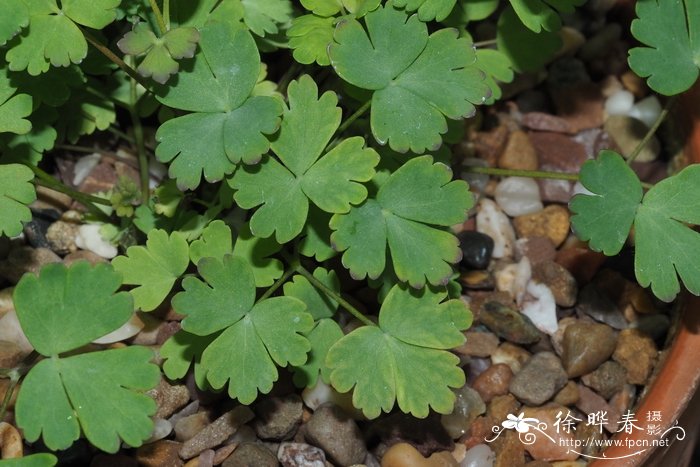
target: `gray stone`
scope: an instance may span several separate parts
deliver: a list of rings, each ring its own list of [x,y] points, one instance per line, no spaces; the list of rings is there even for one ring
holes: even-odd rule
[[[498,336],[511,342],[521,344],[531,344],[540,340],[542,335],[528,317],[496,301],[489,301],[482,305],[479,317],[479,321]]]
[[[291,438],[301,423],[303,411],[303,404],[301,398],[295,394],[284,397],[272,397],[264,399],[255,405],[254,410],[256,418],[252,426],[259,438],[267,440],[285,440]]]
[[[303,443],[295,443],[285,442],[280,444],[277,455],[279,461],[283,467],[326,467],[326,458],[324,453],[320,448]]]
[[[595,391],[601,396],[606,399],[610,399],[613,395],[622,389],[626,382],[626,369],[616,362],[612,361],[607,361],[601,365],[594,371],[581,377],[581,381]]]
[[[222,464],[223,467],[277,467],[279,464],[276,456],[267,448],[263,445],[258,443],[243,443],[235,449],[233,453]]]
[[[232,435],[243,425],[253,419],[254,415],[252,411],[246,406],[239,406],[234,409],[224,414],[200,431],[193,437],[185,442],[179,452],[180,457],[184,459],[189,459],[197,455],[203,451],[219,445]]]
[[[316,410],[306,425],[306,438],[313,444],[324,450],[334,463],[344,466],[362,463],[367,453],[365,443],[361,433],[354,420],[352,419],[339,408],[333,405],[325,404]]]
[[[568,380],[567,375],[558,357],[553,352],[541,352],[533,356],[512,379],[510,386],[510,392],[525,403],[536,406],[540,405],[552,398],[557,392],[565,386]]]
[[[601,292],[594,284],[589,284],[584,286],[579,295],[579,301],[576,307],[579,314],[584,314],[613,328],[619,330],[627,328],[628,323],[623,314],[612,300]]]

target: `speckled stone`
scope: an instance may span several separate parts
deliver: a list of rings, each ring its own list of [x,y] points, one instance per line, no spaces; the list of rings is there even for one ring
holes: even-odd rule
[[[532,405],[540,405],[549,400],[567,383],[568,379],[560,360],[556,355],[550,352],[541,352],[533,356],[513,378],[510,385],[510,392],[523,402]]]
[[[491,301],[483,304],[479,318],[480,322],[500,337],[514,343],[523,344],[531,344],[540,340],[542,335],[528,317],[496,301]]]
[[[603,324],[595,323],[579,322],[570,325],[565,329],[562,345],[563,349],[562,358],[563,365],[570,377],[577,377],[593,371],[613,354],[617,341],[615,334],[612,328]]]
[[[616,362],[620,363],[627,371],[627,382],[631,384],[646,384],[647,380],[656,360],[658,352],[654,341],[647,335],[637,329],[627,329],[621,331],[617,342],[617,346],[614,351],[613,358]]]
[[[511,133],[507,143],[503,151],[498,158],[498,165],[500,168],[516,170],[537,170],[539,163],[537,153],[530,140],[529,136],[524,132],[519,130]]]
[[[549,238],[555,246],[561,245],[570,233],[570,226],[569,213],[567,209],[558,205],[551,205],[536,213],[516,217],[513,222],[518,238],[542,236]]]
[[[563,307],[572,307],[576,302],[578,291],[578,287],[575,279],[566,268],[553,261],[544,261],[535,265],[532,270],[532,279],[549,287],[557,305]]]
[[[586,385],[594,390],[605,399],[610,399],[616,393],[621,390],[625,384],[627,375],[626,369],[618,363],[613,361],[606,361],[594,371],[581,377],[581,381]]]

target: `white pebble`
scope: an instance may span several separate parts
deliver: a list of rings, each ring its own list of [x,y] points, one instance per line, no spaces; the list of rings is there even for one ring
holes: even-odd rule
[[[499,291],[508,292],[519,304],[524,296],[531,277],[531,267],[529,259],[523,256],[518,263],[509,264],[494,273],[496,286]]]
[[[532,300],[526,299],[523,304],[521,312],[528,317],[539,330],[549,335],[554,334],[558,328],[556,313],[556,305],[555,300],[551,291],[546,285],[530,281],[526,289],[528,294],[532,296]]]
[[[572,197],[577,194],[590,195],[597,196],[592,192],[585,188],[578,180],[574,185],[572,192]]]
[[[30,342],[28,340],[20,324],[15,310],[10,310],[0,318],[0,341],[8,341],[14,343],[27,355],[31,353],[34,349]]]
[[[628,115],[634,104],[634,95],[630,92],[626,90],[619,90],[611,95],[605,102],[605,110],[608,115]]]
[[[662,107],[656,96],[652,95],[637,102],[631,109],[628,115],[637,119],[645,123],[646,126],[650,128],[658,117],[662,111]]]
[[[99,163],[101,159],[101,155],[98,153],[94,153],[89,155],[81,157],[76,163],[74,167],[74,172],[73,185],[77,186],[81,184],[90,173]]]
[[[495,192],[495,201],[503,210],[507,214],[512,217],[534,213],[542,210],[543,206],[540,196],[539,186],[536,181],[530,178],[518,177],[509,177],[503,179],[497,186]]]
[[[350,416],[355,419],[360,420],[364,418],[361,411],[355,408],[352,403],[352,392],[340,393],[324,382],[319,378],[315,386],[305,388],[302,392],[301,396],[306,406],[314,411],[319,407],[325,403],[330,402],[344,410]]]
[[[143,443],[145,444],[152,443],[156,441],[160,440],[168,436],[172,432],[173,428],[172,424],[168,421],[164,419],[158,418],[154,418],[154,429],[152,433],[150,438]]]
[[[492,200],[486,199],[481,199],[478,205],[478,212],[476,218],[476,226],[478,231],[491,237],[494,241],[494,246],[492,254],[492,258],[512,257],[515,239],[515,233],[509,219],[497,205]]]
[[[495,461],[495,455],[491,448],[484,444],[478,444],[467,451],[465,457],[460,463],[460,467],[492,467]]]
[[[139,333],[144,328],[145,324],[135,312],[128,321],[115,330],[91,342],[98,344],[109,344],[123,341],[132,337]]]
[[[90,251],[106,259],[110,259],[116,256],[118,252],[117,248],[103,238],[100,232],[101,225],[97,224],[87,224],[79,227],[78,233],[75,240],[76,246],[81,249]]]

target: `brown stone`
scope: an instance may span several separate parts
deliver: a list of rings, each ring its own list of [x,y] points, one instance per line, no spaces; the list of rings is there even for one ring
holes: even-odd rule
[[[522,124],[523,126],[533,130],[543,131],[559,133],[574,134],[567,120],[554,115],[542,112],[529,112],[522,115]]]
[[[570,230],[570,226],[569,213],[567,209],[558,205],[551,205],[538,212],[517,217],[512,221],[519,238],[543,236],[549,238],[556,247],[562,244],[569,234]]]
[[[13,368],[19,365],[24,357],[25,353],[20,346],[15,343],[15,342],[0,340],[0,368]]]
[[[561,405],[566,406],[574,405],[578,401],[579,397],[579,393],[577,384],[573,381],[568,381],[566,385],[556,394],[554,398],[554,402]]]
[[[580,247],[571,247],[569,248],[563,248],[556,253],[555,261],[567,269],[576,279],[579,285],[589,283],[601,265],[605,262],[606,258],[602,253],[596,252],[586,248]]]
[[[509,467],[523,465],[525,461],[525,449],[523,444],[519,438],[517,432],[509,430],[492,443],[491,446],[495,453],[495,460],[492,467]]]
[[[480,395],[484,402],[488,402],[496,396],[507,394],[510,383],[513,376],[513,372],[507,364],[496,364],[491,366],[483,372],[473,381],[472,386]]]
[[[484,358],[489,357],[495,352],[499,344],[499,340],[497,336],[490,332],[484,332],[468,331],[464,333],[466,341],[462,346],[454,349],[455,352],[464,355],[480,357]]]
[[[253,412],[246,406],[239,406],[234,409],[222,415],[209,425],[200,431],[193,437],[182,444],[179,454],[183,459],[189,459],[197,455],[203,451],[219,445],[238,430],[238,428],[254,418]]]
[[[648,94],[649,90],[644,79],[639,77],[637,74],[630,70],[628,70],[620,76],[620,80],[623,86],[634,95],[636,99],[640,99],[644,97]]]
[[[61,258],[48,248],[32,248],[27,246],[13,249],[9,254],[7,259],[0,262],[0,277],[3,277],[13,283],[17,283],[25,273],[29,273],[38,274],[42,267],[48,264],[61,262]]]
[[[503,342],[491,357],[491,359],[493,364],[504,363],[510,367],[514,374],[516,374],[521,370],[524,363],[530,359],[531,355],[528,351],[516,345],[509,342]]]
[[[474,151],[476,156],[487,161],[489,166],[496,166],[498,157],[503,151],[508,139],[509,131],[505,125],[501,125],[488,132],[475,132],[472,143]]]
[[[570,377],[577,377],[593,371],[611,356],[615,350],[616,340],[615,331],[607,325],[596,323],[578,322],[568,326],[564,332],[562,360],[563,365]]]
[[[143,445],[136,450],[136,457],[140,466],[149,467],[154,467],[171,466],[175,467],[183,465],[183,461],[178,457],[178,453],[182,446],[182,444],[178,442],[167,440],[160,440],[153,443]]]
[[[581,381],[586,385],[594,390],[605,399],[610,399],[616,393],[621,390],[625,384],[626,378],[626,371],[619,363],[612,361],[606,361],[594,371],[581,377]]]
[[[554,260],[556,255],[556,250],[550,239],[546,237],[529,237],[517,240],[515,245],[516,253],[515,261],[520,261],[522,257],[527,257],[532,267],[539,263],[545,261]]]
[[[558,405],[552,405],[547,407],[535,408],[527,407],[523,409],[525,418],[534,418],[546,424],[546,428],[541,429],[544,433],[554,440],[554,443],[546,436],[535,431],[535,442],[524,446],[532,458],[536,460],[552,461],[571,460],[575,460],[579,455],[569,450],[570,443],[574,438],[573,431],[570,433],[556,425],[558,414],[560,419],[569,411],[566,408]]]
[[[627,382],[631,384],[646,384],[647,380],[656,360],[658,353],[655,343],[648,335],[636,329],[626,329],[620,332],[616,348],[613,355],[613,359],[622,365],[627,371]]]
[[[534,132],[529,135],[538,156],[540,169],[545,170],[572,173],[578,172],[581,166],[588,158],[585,147],[568,136],[559,133],[545,132]]]
[[[586,414],[603,414],[605,420],[601,420],[603,427],[610,433],[614,433],[618,430],[618,426],[617,422],[620,420],[621,414],[617,409],[609,404],[602,397],[585,386],[579,384],[579,399],[576,404],[577,408]]]
[[[529,137],[525,132],[518,130],[511,134],[505,147],[498,160],[498,165],[500,168],[516,170],[537,170],[539,163],[537,153],[535,149],[530,141]]]
[[[577,133],[582,130],[599,127],[603,124],[604,112],[604,100],[599,85],[588,82],[580,82],[573,85],[558,88],[552,92],[552,98],[558,115],[568,122],[573,132]]]
[[[108,261],[106,259],[88,250],[79,250],[74,252],[70,253],[65,257],[63,262],[67,267],[71,265],[77,261],[85,261],[89,262],[93,266],[100,263],[105,263]]]
[[[459,464],[449,452],[444,451],[434,453],[428,458],[423,457],[414,447],[407,443],[397,443],[390,447],[383,456],[381,462],[381,467],[458,467]]]
[[[157,387],[147,392],[148,395],[154,399],[158,407],[155,417],[159,418],[167,418],[189,402],[189,391],[185,385],[172,385],[162,378]]]
[[[517,399],[512,394],[505,394],[507,395],[495,396],[489,403],[487,410],[487,416],[499,423],[507,419],[507,414],[514,414],[519,409],[521,405]]]
[[[554,297],[556,304],[562,307],[572,307],[576,302],[578,287],[575,279],[567,269],[553,261],[545,261],[537,264],[532,267],[532,280],[545,284],[549,287]]]

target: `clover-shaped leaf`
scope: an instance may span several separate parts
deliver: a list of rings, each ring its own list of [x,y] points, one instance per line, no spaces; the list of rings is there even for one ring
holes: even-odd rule
[[[340,123],[341,111],[337,106],[337,98],[333,92],[326,92],[319,98],[316,83],[305,74],[297,81],[292,81],[288,88],[289,107],[285,108],[284,116],[279,134],[272,144],[272,149],[280,160],[266,156],[261,164],[254,166],[247,166],[236,172],[230,184],[237,191],[234,196],[237,203],[242,207],[248,209],[260,206],[251,218],[250,229],[256,237],[270,237],[274,232],[278,243],[287,243],[302,231],[308,215],[309,200],[324,211],[332,213],[349,212],[351,204],[361,203],[367,197],[367,190],[361,183],[371,179],[379,157],[374,150],[364,147],[364,139],[360,137],[347,138],[328,152],[323,152]]]
[[[311,14],[294,18],[291,27],[286,31],[289,38],[289,46],[293,51],[293,56],[296,61],[303,64],[310,64],[314,62],[322,66],[326,66],[330,64],[330,59],[327,52],[327,47],[333,41],[333,37],[335,21],[335,17],[325,17]]]
[[[291,281],[285,283],[283,288],[285,296],[293,297],[302,301],[306,306],[307,311],[317,320],[319,319],[332,317],[337,309],[338,304],[327,296],[319,291],[302,275],[295,275]],[[334,271],[329,271],[320,267],[314,270],[313,276],[330,289],[336,292],[340,292],[340,284],[337,276]]]
[[[311,331],[305,334],[311,346],[306,363],[292,368],[294,373],[293,382],[299,387],[312,387],[316,385],[319,374],[325,383],[330,383],[330,378],[331,370],[326,364],[326,357],[329,350],[335,343],[343,337],[343,332],[339,325],[331,319],[325,318],[319,320]]]
[[[138,285],[129,291],[134,299],[135,307],[145,311],[152,311],[161,304],[171,290],[175,282],[185,271],[189,263],[189,248],[184,236],[177,232],[169,234],[163,230],[152,230],[148,235],[146,246],[132,246],[127,249],[127,255],[114,258],[112,262],[115,269],[123,274],[125,284]]]
[[[201,358],[201,364],[206,373],[207,382],[215,389],[222,388],[228,382],[228,394],[246,405],[255,399],[258,391],[267,393],[279,376],[275,364],[282,366],[289,364],[297,366],[306,362],[306,355],[310,348],[309,341],[301,334],[312,330],[313,318],[306,312],[304,303],[297,299],[289,297],[275,297],[255,303],[255,284],[252,270],[244,259],[227,255],[223,259],[205,258],[200,261],[198,267],[199,273],[205,282],[191,276],[182,281],[184,290],[173,298],[173,308],[186,316],[181,325],[185,331],[202,336],[223,330],[204,351]]]
[[[450,300],[440,303],[445,297],[445,293],[436,293],[426,289],[419,292],[396,286],[390,292],[382,305],[379,316],[379,326],[364,326],[349,333],[332,346],[325,361],[331,369],[330,383],[340,392],[347,392],[354,387],[353,405],[361,409],[368,418],[376,418],[381,411],[389,412],[397,401],[401,410],[420,418],[427,417],[430,408],[439,413],[451,413],[455,398],[451,388],[461,387],[465,381],[464,373],[459,367],[459,358],[446,350],[462,344],[465,340],[461,331],[471,326],[471,314],[461,300]],[[366,355],[372,355],[371,363],[367,361]]]
[[[292,13],[291,1],[287,0],[239,0],[243,7],[243,20],[246,25],[252,32],[259,36],[263,36],[279,32],[279,24],[285,23],[291,19]]]
[[[13,37],[29,24],[29,11],[24,1],[20,0],[0,0],[0,11],[4,12],[0,18],[0,46],[4,46],[7,41]]]
[[[375,10],[379,5],[381,0],[301,0],[302,6],[316,15],[324,17],[329,17],[337,14],[344,10],[358,17],[360,17],[371,11]]]
[[[258,162],[262,154],[268,151],[270,143],[264,135],[273,133],[278,129],[282,107],[277,99],[265,96],[251,96],[260,74],[260,59],[254,40],[247,30],[222,23],[210,23],[200,31],[200,49],[194,59],[192,69],[178,72],[177,84],[169,88],[166,95],[158,98],[162,103],[171,107],[194,112],[168,121],[158,128],[156,138],[159,143],[155,154],[161,162],[170,162],[170,176],[177,179],[178,187],[193,189],[199,185],[202,173],[207,181],[214,182],[233,172],[236,163],[242,161],[249,164]]]
[[[417,288],[424,287],[426,280],[435,285],[447,283],[452,273],[451,265],[462,259],[457,238],[450,233],[432,226],[450,226],[463,221],[474,202],[465,181],[451,181],[452,171],[442,163],[433,163],[432,156],[422,156],[411,159],[389,177],[380,188],[375,198],[351,209],[349,213],[336,215],[332,218],[330,226],[335,231],[331,237],[331,242],[338,251],[345,251],[341,260],[354,278],[377,278],[385,268],[387,242],[397,278]]]
[[[201,364],[201,356],[206,348],[218,335],[218,333],[205,336],[200,336],[180,330],[166,341],[161,347],[158,354],[165,360],[162,367],[164,373],[168,378],[175,379],[179,379],[185,377],[191,365],[194,365],[194,375],[198,388],[207,388],[206,375],[206,371]]]
[[[45,453],[35,454],[22,457],[21,458],[7,459],[2,460],[0,464],[3,467],[51,467],[57,464],[57,459],[53,454]]]
[[[404,8],[408,12],[412,12],[417,11],[418,17],[421,21],[426,22],[434,20],[441,21],[450,15],[456,3],[456,0],[394,0],[394,5],[400,8]]]
[[[26,134],[31,130],[32,126],[30,121],[26,119],[32,112],[32,97],[24,93],[17,93],[17,89],[10,81],[7,69],[2,61],[0,61],[0,100],[0,133],[9,132],[19,134]]]
[[[544,30],[552,32],[558,31],[561,26],[561,20],[557,12],[566,13],[572,13],[576,6],[582,5],[587,0],[509,0],[516,13],[524,25],[533,32],[538,33]]]
[[[336,255],[338,253],[331,247],[330,240],[331,231],[329,224],[331,217],[329,214],[322,211],[314,206],[311,206],[309,212],[306,224],[302,233],[302,238],[299,247],[299,252],[303,255],[309,257],[313,257],[320,262],[327,260]]]
[[[687,1],[649,0],[636,3],[637,18],[632,22],[631,31],[636,39],[649,47],[633,47],[629,52],[629,65],[635,73],[642,77],[648,77],[647,84],[655,91],[665,95],[674,95],[683,92],[692,86],[700,72],[700,4],[696,1]]]
[[[72,91],[71,98],[67,102],[60,110],[62,114],[71,115],[71,118],[64,118],[57,121],[55,126],[62,138],[67,138],[73,145],[82,135],[89,135],[93,133],[97,130],[105,130],[116,120],[115,103],[105,96],[91,92],[87,89],[83,88]],[[88,80],[88,86],[96,84]]]
[[[603,149],[596,160],[585,161],[580,172],[580,182],[595,195],[577,195],[570,201],[570,209],[574,214],[571,219],[573,230],[580,239],[589,242],[589,247],[596,251],[601,251],[606,255],[611,256],[620,252],[627,238],[643,195],[641,183],[636,175],[619,154]]]
[[[147,23],[139,23],[134,26],[133,30],[127,33],[116,45],[125,53],[136,56],[145,55],[137,70],[143,77],[151,77],[157,82],[163,84],[168,81],[169,77],[178,72],[179,66],[176,60],[184,58],[193,58],[200,36],[196,28],[190,27],[175,28],[168,31],[160,38],[156,36]]]
[[[442,143],[441,135],[448,131],[446,118],[457,119],[472,116],[475,112],[474,104],[480,104],[488,97],[489,91],[481,72],[475,65],[475,55],[471,42],[458,38],[456,29],[441,29],[429,36],[427,26],[415,15],[407,17],[405,13],[396,9],[389,3],[364,16],[367,32],[357,19],[345,19],[338,23],[329,52],[331,63],[340,77],[356,87],[373,91],[371,103],[371,131],[380,144],[389,144],[395,151],[420,153],[427,149],[437,149]]]
[[[46,106],[42,106],[33,112],[29,117],[32,127],[30,132],[22,135],[9,133],[4,134],[0,134],[0,164],[17,163],[35,165],[42,159],[44,152],[53,148],[57,137],[57,133],[53,125],[58,117],[58,112],[53,108]]]
[[[81,427],[87,439],[98,448],[110,452],[117,452],[121,440],[136,447],[151,435],[153,424],[149,417],[156,409],[155,401],[140,392],[154,387],[159,379],[159,369],[149,362],[154,356],[149,349],[136,346],[120,349],[95,352],[59,359],[59,354],[73,350],[113,331],[125,323],[133,313],[132,299],[127,292],[115,293],[121,285],[120,275],[107,264],[90,265],[81,261],[68,268],[61,264],[50,264],[42,268],[39,275],[25,274],[16,287],[13,297],[19,321],[28,340],[39,353],[50,358],[42,361],[32,368],[24,380],[17,400],[16,418],[27,440],[34,441],[42,435],[46,445],[53,450],[68,448],[79,436]],[[36,411],[37,405],[47,405],[51,411]]]
[[[25,1],[29,11],[29,27],[10,44],[13,44],[6,55],[11,71],[27,70],[30,75],[37,75],[47,71],[50,65],[67,67],[72,63],[80,63],[87,55],[87,43],[78,25],[86,26],[95,29],[102,29],[116,18],[116,8],[122,0],[62,0],[59,6],[55,0]]]
[[[34,174],[31,169],[23,165],[17,164],[0,165],[0,235],[14,236],[19,235],[22,231],[22,223],[31,221],[32,215],[28,205],[36,199],[36,190],[31,182],[34,178]]]
[[[476,51],[477,59],[477,67],[485,73],[486,77],[486,82],[491,91],[491,97],[485,102],[491,104],[500,98],[502,93],[498,83],[508,83],[512,81],[514,77],[511,62],[505,54],[497,50],[491,49],[480,49]]]

